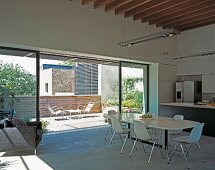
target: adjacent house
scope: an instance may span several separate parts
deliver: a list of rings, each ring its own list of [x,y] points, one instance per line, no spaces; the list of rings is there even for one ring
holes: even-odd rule
[[[50,64],[43,64],[40,71],[40,92],[41,96],[63,95],[83,95],[94,94],[98,94],[98,65],[94,64],[77,63],[75,66],[58,65]]]

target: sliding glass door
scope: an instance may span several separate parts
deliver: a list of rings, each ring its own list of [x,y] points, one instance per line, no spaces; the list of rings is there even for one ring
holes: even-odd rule
[[[122,96],[121,100],[122,110],[121,108],[122,113],[128,113],[126,112],[137,113],[146,113],[147,111],[147,65],[146,65],[131,63],[122,62],[121,65],[121,96]]]

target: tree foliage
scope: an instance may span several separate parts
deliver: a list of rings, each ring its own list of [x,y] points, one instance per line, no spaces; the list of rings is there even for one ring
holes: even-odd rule
[[[36,77],[25,70],[19,65],[17,64],[15,65],[11,63],[12,64],[5,63],[7,64],[0,62],[0,85],[1,91],[6,91],[12,95],[10,96],[25,95],[36,95]]]
[[[62,65],[69,66],[75,66],[75,62],[72,60],[65,60],[67,61],[63,61],[62,64]]]

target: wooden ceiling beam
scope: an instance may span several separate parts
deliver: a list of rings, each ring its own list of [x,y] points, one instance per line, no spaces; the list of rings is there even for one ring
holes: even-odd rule
[[[121,14],[125,11],[129,10],[136,7],[136,6],[141,5],[151,0],[132,0],[132,1],[117,8],[116,7],[115,14],[116,15]]]
[[[113,1],[111,0],[96,0],[94,3],[94,9],[96,9],[104,5],[106,5],[111,2]]]
[[[156,25],[158,26],[162,26],[164,24],[169,22],[170,23],[176,20],[177,18],[178,17],[183,16],[188,14],[192,14],[190,13],[201,10],[215,5],[215,1],[211,0],[213,1],[205,1],[207,2],[202,1],[205,2],[191,7],[185,8],[172,14],[173,15],[168,15],[164,17],[161,17],[159,21],[157,21]]]
[[[82,0],[82,5],[85,5],[89,3],[95,1],[93,0]]]
[[[171,1],[169,0],[155,0],[147,2],[144,4],[140,5],[125,12],[124,16],[125,18],[129,17],[138,13],[154,7],[166,2],[167,1]]]
[[[182,31],[180,32],[184,31],[187,31],[188,30],[197,28],[210,25],[215,24],[215,19],[214,21],[210,21],[203,23],[191,26],[183,28],[178,31]]]
[[[190,22],[195,20],[199,20],[203,18],[207,18],[211,16],[214,16],[215,14],[215,5],[211,7],[210,8],[212,9],[207,8],[209,9],[202,9],[200,13],[200,11],[197,11],[191,14],[187,14],[186,16],[181,16],[179,20],[178,17],[176,20],[170,23],[165,23],[167,24],[161,25],[165,28],[167,28],[180,25],[183,23],[185,23]]]
[[[173,27],[179,30],[182,30],[186,28],[191,27],[198,25],[204,24],[215,21],[215,16],[211,16],[213,17],[209,17],[206,19],[204,19],[197,21],[192,22],[185,24],[175,27]]]
[[[117,0],[113,1],[105,6],[105,12],[107,12],[117,8],[126,4],[129,2],[133,1],[131,0]]]
[[[179,4],[178,4],[175,6],[167,9],[163,11],[152,14],[151,14],[147,16],[142,17],[141,20],[142,23],[150,21],[150,24],[156,24],[159,20],[160,18],[165,16],[168,15],[173,14],[178,11],[183,10],[181,9],[186,8],[190,6],[194,6],[194,5],[203,3],[205,1],[200,0],[196,0],[190,1],[190,0],[187,2],[186,0],[185,3]]]
[[[158,5],[146,10],[136,14],[133,16],[133,20],[138,20],[142,18],[142,17],[146,17],[155,13],[163,11],[170,8],[179,5],[177,4],[182,4],[190,0],[183,0],[185,1],[177,0],[170,0],[172,1],[167,1],[163,3],[159,4]]]

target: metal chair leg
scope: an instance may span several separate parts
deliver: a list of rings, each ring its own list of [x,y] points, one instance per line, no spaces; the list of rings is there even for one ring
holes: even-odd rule
[[[202,157],[203,161],[206,162],[206,160],[203,154],[200,146],[198,142],[197,143],[198,147]]]
[[[161,149],[158,145],[162,158],[165,159]]]
[[[105,142],[106,140],[110,130],[111,126],[109,126],[105,136]]]
[[[149,164],[150,162],[150,158],[151,160],[152,153],[154,149],[155,143],[155,141],[154,141],[150,154],[149,158],[147,163]]]
[[[127,134],[124,141],[124,142],[121,149],[120,153],[122,153],[123,150],[127,139]]]
[[[114,132],[109,143],[107,147],[109,148],[111,143],[112,143],[112,141],[115,135],[115,132]]]
[[[129,156],[131,157],[131,156],[133,152],[133,150],[137,141],[137,137],[132,147],[132,149]]]
[[[190,144],[190,145],[186,152],[187,152],[186,155],[188,158],[189,156],[189,152],[191,148],[192,144]]]
[[[168,163],[169,165],[176,151],[177,147],[179,144],[176,144],[172,155],[169,159]]]
[[[189,166],[186,155],[184,151],[184,149],[181,143],[180,145],[181,149],[186,162],[187,168],[190,169]]]
[[[121,142],[123,143],[123,141],[121,135],[122,134],[119,134]]]
[[[146,151],[143,143],[142,142],[142,146],[145,153],[146,153]]]

